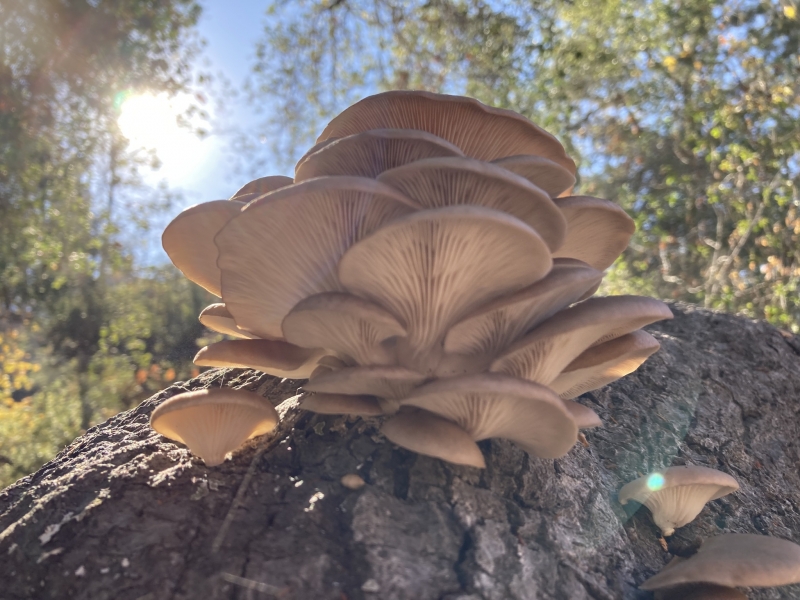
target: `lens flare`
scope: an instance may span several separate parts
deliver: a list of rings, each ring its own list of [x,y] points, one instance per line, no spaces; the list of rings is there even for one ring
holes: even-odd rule
[[[647,486],[649,490],[654,492],[659,490],[663,488],[665,484],[665,479],[663,475],[659,473],[653,473],[648,477],[647,482]]]

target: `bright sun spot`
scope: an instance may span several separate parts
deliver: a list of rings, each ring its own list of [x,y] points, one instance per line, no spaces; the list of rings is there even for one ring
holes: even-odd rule
[[[178,116],[188,108],[190,101],[188,96],[170,99],[165,95],[144,94],[128,96],[121,103],[118,124],[123,135],[130,141],[132,149],[143,148],[154,150],[162,163],[159,173],[173,185],[190,176],[202,160],[208,145],[186,127],[179,125]]]
[[[663,488],[665,483],[665,479],[663,475],[659,473],[653,473],[648,477],[647,482],[647,486],[650,491],[657,491]]]

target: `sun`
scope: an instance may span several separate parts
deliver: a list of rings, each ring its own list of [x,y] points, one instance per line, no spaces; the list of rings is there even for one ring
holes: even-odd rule
[[[204,141],[188,128],[179,124],[179,116],[185,112],[191,101],[189,96],[181,96],[170,98],[164,94],[157,95],[143,94],[126,96],[121,102],[118,125],[122,133],[129,141],[133,149],[143,148],[155,151],[162,164],[161,174],[171,180],[183,178],[192,172],[201,160],[205,151]]]

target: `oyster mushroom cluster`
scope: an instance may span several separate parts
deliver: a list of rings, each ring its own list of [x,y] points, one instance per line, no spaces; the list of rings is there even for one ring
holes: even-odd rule
[[[190,279],[222,299],[202,312],[199,319],[209,328],[236,338],[207,346],[194,359],[199,366],[254,368],[279,377],[306,379],[301,407],[321,413],[387,417],[381,431],[399,446],[456,463],[484,467],[477,440],[506,437],[537,457],[555,458],[565,455],[576,441],[579,428],[600,425],[597,414],[572,399],[635,370],[660,345],[641,327],[673,315],[662,302],[642,296],[592,297],[606,269],[627,246],[635,225],[624,211],[608,200],[570,194],[576,167],[556,138],[515,112],[488,107],[472,99],[421,92],[395,91],[368,97],[337,115],[296,166],[294,179],[277,176],[253,180],[228,199],[209,202],[184,210],[165,230],[162,244],[175,265]]]

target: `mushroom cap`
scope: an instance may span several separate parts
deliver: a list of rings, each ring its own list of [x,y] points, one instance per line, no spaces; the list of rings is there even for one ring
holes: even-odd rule
[[[252,181],[246,184],[231,196],[231,200],[236,200],[246,203],[261,196],[293,184],[294,180],[291,177],[276,175],[263,177]]]
[[[651,355],[659,349],[660,345],[654,337],[645,331],[638,330],[592,347],[586,350],[568,365],[548,386],[565,399],[575,398],[586,392],[597,389],[634,371]]]
[[[218,264],[222,272],[222,285],[224,300],[238,327],[262,338],[282,338],[282,320],[298,302],[311,295],[331,291],[343,291],[336,274],[338,260],[352,244],[393,219],[414,209],[400,193],[371,179],[352,177],[331,177],[310,180],[275,191],[251,203],[216,236],[215,242],[219,248]]]
[[[709,584],[688,584],[665,590],[660,590],[655,593],[655,600],[747,600],[747,596],[740,591],[734,588]]]
[[[788,540],[767,536],[751,534],[723,534],[705,540],[696,554],[687,559],[667,566],[663,570],[640,585],[640,589],[653,590],[691,583],[707,583],[730,587],[770,587],[800,583],[800,546]]]
[[[173,263],[186,277],[216,296],[221,297],[220,270],[217,266],[218,250],[213,238],[229,221],[240,213],[244,204],[237,201],[216,200],[196,205],[186,209],[173,219],[162,234],[162,246]]]
[[[602,421],[594,410],[584,405],[572,400],[562,400],[565,407],[573,417],[579,429],[583,429],[594,428],[602,426]]]
[[[609,296],[589,299],[554,315],[511,346],[491,364],[490,371],[504,373],[548,385],[574,360],[588,348],[623,335],[655,321],[672,318],[672,313],[664,303],[653,298],[634,296]]]
[[[245,339],[241,340],[225,340],[204,347],[195,355],[194,362],[197,366],[245,368],[256,369],[277,377],[286,377],[294,379],[306,379],[312,373],[324,351],[320,349],[302,348],[284,341],[260,339]]]
[[[227,309],[224,303],[216,303],[208,306],[202,310],[199,316],[199,321],[206,327],[216,332],[221,333],[235,337],[249,339],[255,337],[250,334],[241,330],[236,326],[235,321],[230,313]]]
[[[649,507],[655,522],[666,536],[672,535],[674,529],[690,522],[699,514],[707,502],[717,499],[739,489],[739,484],[734,478],[726,473],[710,468],[692,465],[671,467],[642,477],[623,486],[618,495],[620,503],[625,505],[630,499]]]
[[[542,189],[552,197],[556,197],[568,190],[575,184],[576,179],[572,172],[558,164],[541,156],[523,155],[518,155],[495,159],[493,163],[526,179],[538,187]]]
[[[380,404],[376,398],[368,396],[360,395],[317,393],[305,394],[299,407],[319,414],[347,414],[367,417],[378,416],[384,414]]]
[[[170,398],[154,409],[150,419],[151,427],[160,434],[184,444],[196,455],[202,458],[209,467],[223,463],[227,453],[236,449],[248,439],[272,431],[279,420],[278,414],[268,400],[252,392],[227,388],[211,388],[179,394]]]
[[[499,298],[479,307],[448,330],[444,342],[445,352],[463,354],[482,354],[495,356],[524,334],[554,314],[580,299],[587,291],[599,283],[602,278],[602,273],[580,261],[568,259],[555,259],[551,270],[545,278],[517,292]]]
[[[417,212],[390,223],[354,245],[343,256],[339,264],[339,279],[347,290],[376,302],[390,311],[407,329],[407,337],[398,341],[398,359],[402,365],[416,370],[436,368],[431,362],[432,353],[441,351],[441,341],[447,329],[474,308],[498,296],[514,292],[541,279],[549,272],[552,262],[547,247],[535,231],[515,218],[500,212],[480,207],[458,206]]]
[[[321,142],[333,137],[342,137],[372,129],[384,128],[415,129],[429,132],[454,144],[468,156],[489,161],[504,157],[523,154],[542,156],[556,162],[574,174],[576,167],[556,138],[524,117],[512,111],[490,107],[470,98],[419,91],[396,90],[367,97],[346,109],[331,121],[316,142]]]
[[[398,366],[358,366],[343,368],[317,377],[302,387],[307,391],[341,394],[370,395],[388,399],[397,399],[406,397],[425,380],[425,376],[417,372]]]
[[[566,454],[577,440],[578,427],[563,401],[546,387],[524,380],[499,374],[482,373],[472,375],[436,380],[418,388],[410,395],[400,401],[401,405],[418,407],[439,415],[456,423],[477,441],[494,437],[509,439],[533,455],[543,458],[558,458]]]
[[[583,196],[573,196],[564,198],[558,198],[554,201],[567,219],[567,228],[565,241],[553,256],[579,259],[602,271],[609,267],[626,248],[635,230],[635,223],[619,206],[607,200]]]
[[[386,420],[381,428],[381,432],[392,442],[416,453],[441,459],[456,464],[485,468],[485,460],[479,448],[471,436],[456,424],[424,410],[412,410],[404,409],[396,415]]]
[[[313,153],[306,156],[296,167],[295,180],[300,181],[322,176],[350,175],[374,178],[385,171],[415,161],[428,158],[444,156],[464,156],[460,149],[443,139],[423,131],[407,129],[376,129],[333,140]]]
[[[491,163],[458,156],[423,159],[388,170],[378,176],[378,180],[398,190],[425,209],[462,205],[481,206],[511,214],[536,230],[551,250],[558,248],[563,242],[566,229],[566,220],[548,194],[525,179]]]
[[[308,297],[297,304],[282,321],[282,329],[286,340],[301,347],[322,347],[334,350],[350,357],[359,365],[388,364],[394,362],[393,346],[384,344],[389,338],[406,335],[405,328],[385,309],[365,299],[345,293],[329,292]]]

